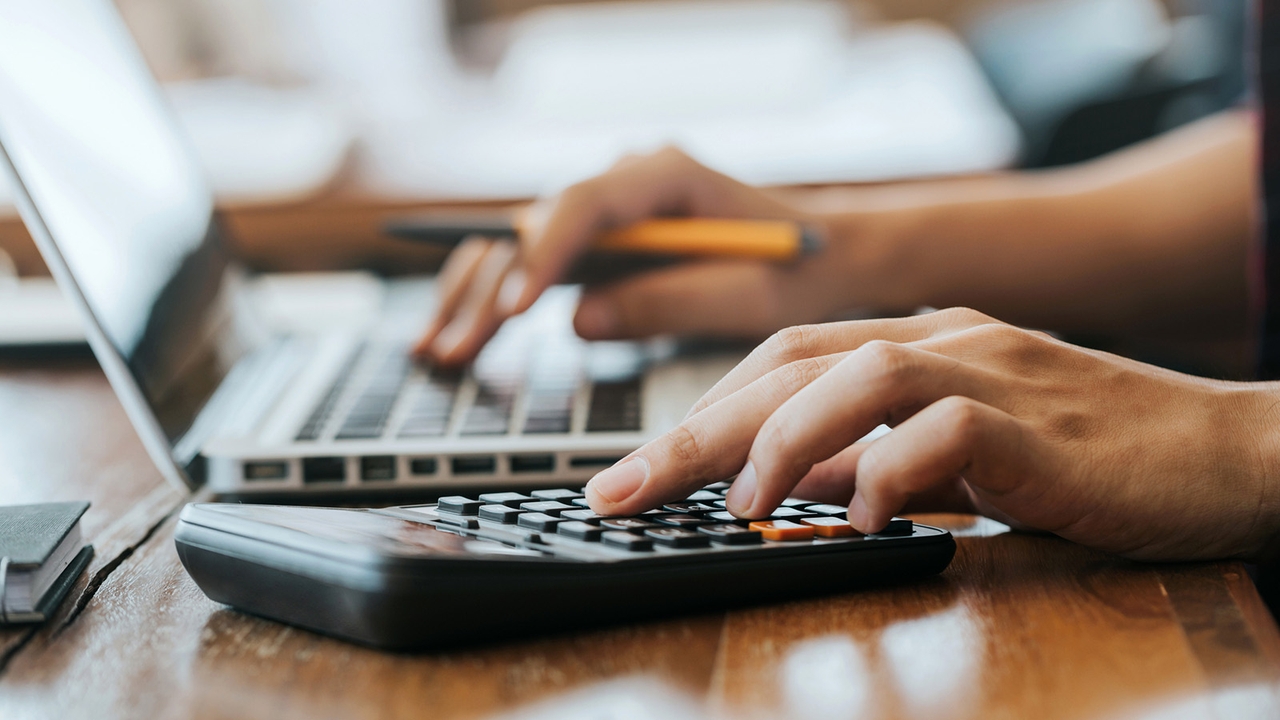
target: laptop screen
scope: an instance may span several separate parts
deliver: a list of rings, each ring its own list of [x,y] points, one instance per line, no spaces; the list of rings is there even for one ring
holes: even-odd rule
[[[105,369],[112,375],[111,350],[121,358],[129,373],[112,378],[129,408],[128,393],[119,384],[134,382],[171,446],[183,435],[239,353],[228,328],[230,307],[226,253],[213,232],[211,193],[155,82],[110,0],[0,0],[0,142],[30,203],[23,214],[60,281],[73,280],[109,346],[90,333]]]

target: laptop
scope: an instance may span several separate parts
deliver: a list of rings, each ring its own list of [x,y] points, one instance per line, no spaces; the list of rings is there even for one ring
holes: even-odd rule
[[[740,357],[732,354],[684,355],[670,343],[586,343],[573,336],[570,319],[575,297],[573,288],[555,288],[528,313],[508,323],[470,368],[456,373],[426,368],[412,362],[405,351],[430,315],[431,281],[388,281],[376,317],[355,327],[267,321],[255,279],[232,258],[218,224],[212,195],[190,148],[110,0],[0,0],[0,167],[10,175],[18,208],[57,282],[82,313],[91,346],[151,456],[170,481],[189,489],[203,484],[222,497],[288,498],[478,487],[550,486],[579,483],[681,420],[689,406]]]

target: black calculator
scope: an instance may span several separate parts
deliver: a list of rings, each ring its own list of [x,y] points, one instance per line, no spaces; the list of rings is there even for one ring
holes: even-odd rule
[[[177,551],[186,570],[209,598],[256,615],[379,648],[403,650],[435,649],[783,600],[910,580],[942,572],[954,556],[955,542],[947,531],[896,517],[882,532],[865,536],[848,525],[844,507],[788,498],[767,520],[740,520],[724,510],[726,483],[716,483],[684,499],[631,518],[595,515],[578,489],[493,492],[443,497],[433,504],[370,509],[201,503],[185,506],[176,531]]]

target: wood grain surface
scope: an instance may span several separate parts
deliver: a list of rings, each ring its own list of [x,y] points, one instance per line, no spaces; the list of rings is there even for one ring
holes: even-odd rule
[[[94,503],[84,521],[98,555],[55,617],[43,627],[0,630],[0,718],[473,718],[500,712],[533,717],[678,718],[677,707],[694,717],[973,718],[1275,717],[1280,714],[1280,635],[1240,564],[1144,565],[1112,558],[1052,537],[1012,533],[998,523],[955,515],[919,518],[951,528],[958,536],[959,554],[945,574],[925,582],[778,605],[437,654],[399,655],[370,650],[238,613],[209,601],[182,571],[171,540],[176,511],[188,498],[163,484],[92,359],[0,362],[0,496],[5,503],[86,498]],[[521,613],[517,594],[510,612]]]

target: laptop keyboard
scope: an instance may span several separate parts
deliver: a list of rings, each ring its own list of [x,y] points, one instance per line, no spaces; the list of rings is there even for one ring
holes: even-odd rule
[[[626,343],[588,344],[569,333],[534,333],[532,325],[508,322],[466,372],[423,368],[410,360],[406,343],[368,342],[355,349],[296,436],[298,441],[379,439],[385,437],[409,439],[438,438],[454,433],[459,436],[539,435],[568,434],[578,427],[589,433],[640,431],[642,422],[641,394],[644,359],[640,346]],[[586,403],[578,400],[584,393],[590,395]]]

